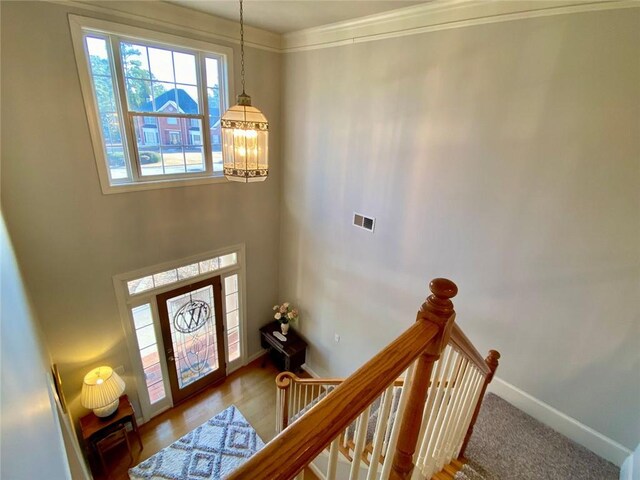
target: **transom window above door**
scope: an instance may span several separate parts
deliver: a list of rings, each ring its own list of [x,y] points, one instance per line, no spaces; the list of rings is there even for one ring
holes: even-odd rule
[[[110,193],[126,190],[163,187],[224,180],[220,139],[220,117],[227,107],[230,94],[228,81],[232,52],[229,48],[133,27],[72,15],[70,20],[78,68],[103,192]]]

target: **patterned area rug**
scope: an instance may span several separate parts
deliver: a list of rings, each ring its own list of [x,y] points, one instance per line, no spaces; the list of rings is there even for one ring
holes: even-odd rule
[[[172,444],[128,471],[131,480],[212,480],[221,479],[233,471],[265,445],[252,427],[236,407],[232,405]]]

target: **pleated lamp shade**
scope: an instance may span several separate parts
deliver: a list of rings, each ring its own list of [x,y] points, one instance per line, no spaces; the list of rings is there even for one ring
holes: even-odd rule
[[[102,417],[108,416],[117,410],[119,399],[125,389],[125,383],[119,375],[115,373],[111,367],[103,366],[90,371],[84,378],[81,395],[81,403],[85,408],[92,409],[97,416]]]

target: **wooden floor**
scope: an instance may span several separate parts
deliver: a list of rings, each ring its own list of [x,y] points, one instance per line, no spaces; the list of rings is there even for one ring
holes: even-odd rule
[[[261,367],[262,358],[230,374],[223,384],[207,389],[166,412],[154,418],[140,427],[144,448],[142,452],[134,436],[129,437],[135,459],[131,462],[124,444],[107,453],[106,458],[110,472],[108,477],[100,472],[99,465],[92,466],[96,480],[128,480],[127,469],[136,465],[183,436],[232,404],[236,406],[255,429],[258,434],[266,443],[275,436],[275,414],[276,396],[275,377],[279,372],[268,360],[264,368]],[[317,478],[310,472],[305,472],[305,480]]]

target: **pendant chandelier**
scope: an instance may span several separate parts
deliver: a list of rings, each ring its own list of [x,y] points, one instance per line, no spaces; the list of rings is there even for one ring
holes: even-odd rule
[[[251,182],[264,181],[268,174],[268,121],[261,111],[251,105],[251,97],[245,93],[244,29],[243,18],[243,0],[240,0],[240,35],[242,92],[237,98],[237,104],[226,111],[221,119],[221,126],[223,145],[222,151],[225,177],[229,180],[243,182]]]

